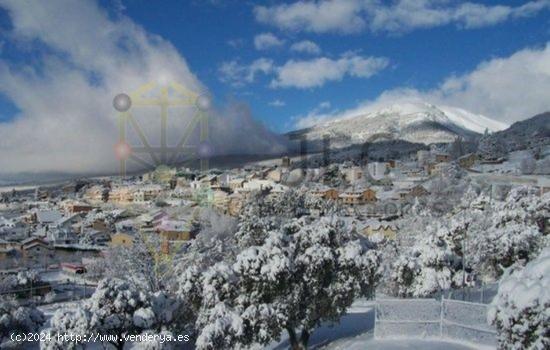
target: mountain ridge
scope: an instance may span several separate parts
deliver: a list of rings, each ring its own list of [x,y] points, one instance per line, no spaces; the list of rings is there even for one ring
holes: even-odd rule
[[[320,140],[326,136],[330,137],[332,146],[340,147],[367,142],[374,142],[378,140],[402,140],[410,142],[427,144],[452,142],[458,137],[468,140],[473,140],[481,136],[486,129],[492,132],[496,132],[508,128],[507,124],[455,107],[443,106],[437,106],[423,102],[408,102],[392,104],[378,110],[358,112],[353,115],[326,121],[307,128],[294,131],[286,135],[305,137],[310,141]]]

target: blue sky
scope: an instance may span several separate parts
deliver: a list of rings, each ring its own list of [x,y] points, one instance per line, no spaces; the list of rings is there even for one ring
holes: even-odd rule
[[[211,90],[217,101],[236,100],[248,103],[255,117],[275,131],[285,131],[295,127],[295,118],[309,113],[324,101],[328,112],[350,109],[366,100],[374,99],[383,92],[396,88],[414,88],[422,91],[434,88],[449,76],[467,74],[482,62],[497,57],[507,57],[522,49],[546,45],[550,35],[550,10],[543,9],[526,17],[505,19],[498,23],[466,29],[463,24],[451,23],[394,31],[360,29],[349,33],[331,29],[314,32],[295,28],[290,29],[259,21],[254,9],[261,4],[271,9],[279,6],[280,2],[204,1],[164,1],[154,6],[148,0],[126,0],[116,4],[102,0],[101,5],[115,17],[121,14],[130,18],[150,33],[159,35],[174,45],[188,63],[192,72]],[[273,66],[280,66],[289,60],[305,61],[323,57],[336,60],[347,52],[362,57],[379,57],[387,60],[387,66],[368,78],[347,76],[312,87],[272,87],[273,74],[258,73],[253,81],[238,86],[222,79],[220,69],[224,63],[234,61],[244,67],[261,58],[273,61]],[[3,38],[2,57],[14,60],[31,60],[24,54],[31,54],[10,43],[9,38]],[[263,33],[270,33],[281,41],[281,45],[259,50],[254,45],[254,37]],[[0,120],[10,120],[19,109],[3,95],[0,99]],[[291,51],[291,45],[307,39],[318,45],[321,51],[317,54]],[[516,7],[522,3],[518,1],[483,1],[482,5]],[[5,11],[0,17],[2,29],[10,28],[10,20]],[[287,2],[290,6],[296,2]]]
[[[328,101],[333,109],[348,109],[367,99],[373,99],[384,91],[397,87],[410,87],[425,90],[436,86],[449,75],[460,75],[471,71],[481,62],[496,57],[506,57],[521,49],[546,44],[550,35],[550,11],[542,11],[532,17],[510,20],[494,25],[471,29],[460,28],[453,24],[417,29],[404,33],[373,33],[367,30],[350,34],[332,33],[304,33],[297,30],[287,30],[260,23],[255,19],[254,6],[261,2],[222,1],[218,3],[205,1],[163,1],[163,5],[152,11],[149,1],[141,0],[123,1],[124,8],[123,12],[145,27],[149,31],[160,35],[173,43],[187,60],[192,70],[214,93],[219,100],[233,98],[245,101],[251,105],[254,115],[275,130],[281,131],[294,127],[291,117],[306,114],[323,101]],[[327,82],[322,87],[302,88],[273,88],[269,86],[270,76],[259,74],[253,83],[238,88],[220,80],[219,66],[224,62],[236,60],[244,66],[259,58],[273,59],[279,65],[290,59],[306,60],[318,57],[338,57],[349,50],[365,56],[386,57],[390,66],[368,79],[345,77],[340,81]],[[254,37],[262,33],[271,33],[284,42],[281,46],[258,51],[254,46]],[[320,55],[292,52],[289,48],[292,44],[303,40],[309,40],[316,43],[322,50]],[[484,1],[485,6],[504,5],[517,6],[519,1]],[[284,106],[269,105],[274,101],[282,101]],[[237,47],[230,46],[231,42],[238,43]],[[276,3],[267,1],[267,5]]]
[[[66,0],[34,1],[0,0],[0,153],[0,167],[10,170],[61,169],[74,172],[101,163],[107,154],[112,154],[112,143],[116,136],[116,126],[111,103],[113,96],[122,91],[132,91],[144,83],[166,75],[193,88],[207,88],[212,94],[219,113],[218,126],[221,143],[241,145],[246,134],[246,150],[268,149],[273,141],[257,123],[262,123],[272,131],[283,132],[323,121],[364,112],[389,104],[411,99],[460,108],[508,123],[524,119],[550,109],[550,0],[491,1],[423,0],[304,0],[272,1],[202,0],[153,2],[145,0]],[[251,110],[234,107],[247,104]]]

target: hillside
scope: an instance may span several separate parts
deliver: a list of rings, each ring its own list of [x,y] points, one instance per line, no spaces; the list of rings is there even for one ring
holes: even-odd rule
[[[521,150],[534,150],[536,153],[541,151],[546,146],[550,145],[550,112],[546,112],[525,120],[513,124],[508,129],[483,136],[480,141],[479,150],[486,158],[497,158],[505,155],[511,152]]]
[[[293,137],[300,136],[312,141],[320,140],[324,137],[330,136],[332,146],[341,147],[368,142],[396,140],[427,144],[453,142],[458,136],[468,140],[473,140],[479,137],[486,129],[493,132],[505,129],[507,125],[497,121],[456,108],[443,106],[440,107],[425,103],[407,103],[397,104],[375,111],[366,112],[355,116],[333,120],[291,133]]]

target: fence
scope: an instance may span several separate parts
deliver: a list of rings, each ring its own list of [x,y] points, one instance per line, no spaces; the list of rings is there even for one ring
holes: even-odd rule
[[[4,289],[0,291],[0,296],[13,296],[18,297],[20,305],[43,305],[67,301],[74,301],[89,298],[93,293],[97,285],[89,283],[76,284],[74,283],[57,282],[55,283],[49,283],[41,285],[32,285],[28,287],[22,287],[14,289]],[[50,291],[53,295],[49,296]]]
[[[477,303],[486,304],[490,303],[497,294],[498,292],[498,283],[492,283],[474,287],[470,287],[459,289],[451,289],[443,291],[431,296],[438,299],[442,297],[446,299],[449,299],[465,301]]]
[[[447,299],[442,298],[441,300],[433,299],[377,299],[375,310],[375,337],[380,339],[387,338],[444,338],[473,343],[477,345],[496,345],[496,330],[486,322],[488,305]]]

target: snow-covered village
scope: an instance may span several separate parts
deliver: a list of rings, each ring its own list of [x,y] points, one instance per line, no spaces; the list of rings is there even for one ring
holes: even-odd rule
[[[136,1],[0,1],[0,349],[148,349],[391,350],[550,349],[550,58],[548,1],[477,3],[454,1],[412,1],[308,0],[247,4],[214,1],[155,4]],[[438,46],[431,68],[396,53],[410,36],[409,49],[422,56],[422,41]],[[447,40],[482,40],[479,30],[495,40],[476,55],[462,42],[457,56]],[[385,38],[379,49],[362,47],[362,39],[378,41]],[[529,41],[513,34],[531,32]],[[430,81],[444,67],[442,79]],[[195,32],[194,39],[180,33]]]

